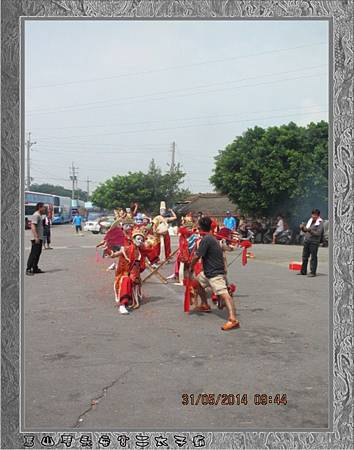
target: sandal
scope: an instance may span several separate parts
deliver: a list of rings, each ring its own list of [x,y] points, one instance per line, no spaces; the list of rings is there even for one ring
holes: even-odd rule
[[[227,331],[235,328],[239,328],[240,326],[240,324],[238,320],[234,320],[234,321],[229,320],[220,328],[224,331]]]
[[[194,310],[198,312],[203,312],[210,313],[211,311],[211,307],[207,304],[202,304],[198,306],[196,306]]]

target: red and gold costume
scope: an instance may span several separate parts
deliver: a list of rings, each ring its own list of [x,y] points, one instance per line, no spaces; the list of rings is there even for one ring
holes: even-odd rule
[[[153,231],[156,241],[155,255],[157,255],[157,259],[159,258],[161,250],[161,238],[164,242],[165,260],[171,255],[171,243],[170,236],[168,230],[168,224],[166,220],[162,215],[157,215],[153,220]]]
[[[149,227],[146,231],[146,237],[144,246],[143,250],[144,256],[146,256],[151,264],[158,262],[160,253],[160,242],[158,238],[154,232],[153,231],[152,227]]]
[[[144,258],[139,248],[132,242],[131,244],[121,248],[118,263],[116,269],[114,288],[115,296],[115,301],[121,305],[136,307],[140,305],[137,296],[141,296],[140,288],[141,286],[141,281],[140,274],[145,268]],[[141,231],[132,232],[133,239],[137,234],[141,235]]]

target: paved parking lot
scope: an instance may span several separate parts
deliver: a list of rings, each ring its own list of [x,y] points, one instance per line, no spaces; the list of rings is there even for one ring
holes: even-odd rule
[[[105,271],[112,260],[96,261],[94,247],[101,237],[88,233],[76,237],[71,226],[55,226],[52,231],[54,250],[42,252],[40,267],[47,273],[25,278],[24,295],[24,394],[25,428],[135,429],[140,428],[196,429],[275,428],[326,428],[328,424],[328,355],[329,299],[328,248],[319,248],[319,276],[315,278],[300,277],[288,269],[289,261],[301,261],[301,246],[257,245],[250,250],[256,255],[244,268],[238,259],[230,268],[229,279],[237,284],[236,302],[241,328],[223,333],[220,328],[226,318],[226,311],[213,310],[212,314],[184,314],[183,309],[183,288],[172,283],[161,285],[156,277],[144,285],[145,304],[128,316],[121,316],[114,304],[113,289],[113,272]],[[195,399],[202,393],[217,394],[247,394],[248,405],[182,405],[182,394],[195,394]],[[278,394],[287,394],[287,404],[254,405],[254,394],[267,394],[273,398]],[[163,272],[167,275],[172,273],[173,265],[169,264]],[[29,247],[29,232],[25,231],[25,247]]]

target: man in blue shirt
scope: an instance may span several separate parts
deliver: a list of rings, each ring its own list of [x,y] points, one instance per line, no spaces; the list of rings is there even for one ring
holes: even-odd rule
[[[229,210],[226,212],[226,216],[224,220],[224,226],[229,229],[233,231],[237,230],[236,229],[236,221],[234,217],[232,215],[231,217],[231,212]]]
[[[75,227],[76,231],[76,233],[82,232],[82,216],[78,213],[73,217],[73,221],[72,222]]]

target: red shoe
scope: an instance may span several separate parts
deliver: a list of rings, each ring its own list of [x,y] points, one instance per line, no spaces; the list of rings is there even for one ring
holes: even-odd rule
[[[211,311],[211,309],[209,305],[207,304],[202,304],[198,306],[196,306],[195,311],[199,312],[203,312],[210,313]]]

